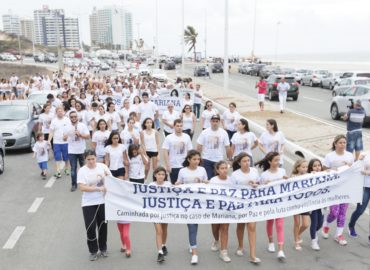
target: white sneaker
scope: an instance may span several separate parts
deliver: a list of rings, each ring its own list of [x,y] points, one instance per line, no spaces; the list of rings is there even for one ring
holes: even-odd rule
[[[219,256],[224,262],[231,262],[231,260],[229,256],[228,255],[227,250],[221,250]]]
[[[219,244],[218,241],[214,241],[212,244],[211,249],[213,251],[218,251],[219,250],[218,245]]]
[[[338,235],[340,236],[335,237],[335,241],[339,243],[339,244],[343,246],[347,245],[347,241],[345,239],[343,235]]]
[[[198,256],[196,255],[192,255],[191,260],[191,264],[194,265],[198,263]]]
[[[193,248],[189,247],[189,253],[192,254],[192,249]]]
[[[269,243],[268,246],[268,251],[272,253],[274,253],[275,252],[275,248],[274,243]]]
[[[284,252],[285,251],[280,250],[279,252],[278,250],[277,258],[280,260],[284,260],[286,258]]]
[[[319,251],[320,249],[320,247],[318,243],[318,239],[316,238],[317,239],[313,239],[311,243],[311,248],[316,251]]]
[[[238,256],[244,256],[244,254],[243,250],[237,249],[236,254]]]
[[[323,227],[322,232],[321,230],[322,236],[324,239],[328,239],[329,237],[329,227]]]

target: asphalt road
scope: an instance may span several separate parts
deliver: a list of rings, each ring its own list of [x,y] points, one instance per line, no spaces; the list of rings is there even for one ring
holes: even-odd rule
[[[80,203],[81,199],[81,192],[70,193],[70,178],[65,176],[58,180],[41,180],[36,162],[29,153],[19,151],[8,153],[6,157],[6,171],[0,178],[0,218],[1,222],[0,239],[0,270],[11,270],[76,269],[80,270],[107,269],[203,269],[330,269],[370,269],[369,247],[367,241],[369,222],[369,216],[365,215],[360,218],[357,229],[361,236],[357,239],[348,239],[349,243],[346,247],[341,247],[331,239],[327,240],[320,240],[321,252],[311,251],[309,233],[305,232],[303,238],[303,251],[294,251],[293,245],[292,218],[285,218],[285,251],[287,258],[285,263],[278,262],[276,255],[267,252],[267,240],[264,221],[257,224],[257,256],[263,261],[260,266],[251,265],[248,261],[248,256],[238,257],[234,254],[237,247],[235,231],[235,224],[230,226],[229,235],[229,251],[232,261],[229,265],[218,259],[218,254],[210,250],[212,238],[210,225],[201,225],[198,232],[199,260],[198,266],[191,266],[188,250],[187,229],[185,225],[169,225],[168,247],[169,253],[164,264],[159,266],[156,262],[156,253],[154,228],[152,224],[144,223],[133,223],[131,227],[132,257],[127,260],[120,252],[120,243],[118,231],[115,222],[109,222],[108,237],[109,258],[100,258],[95,262],[89,262],[85,231]],[[8,243],[10,235],[17,228],[24,231],[11,249],[4,249],[4,245]],[[53,162],[49,162],[50,176],[54,173]],[[39,206],[33,205],[36,198],[43,201]],[[348,212],[348,217],[353,210],[352,206]],[[247,240],[245,236],[245,246],[247,247]]]

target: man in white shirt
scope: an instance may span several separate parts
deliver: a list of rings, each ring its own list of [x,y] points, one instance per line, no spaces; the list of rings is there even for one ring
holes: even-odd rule
[[[280,112],[281,113],[283,113],[286,106],[287,94],[288,90],[289,92],[290,87],[289,83],[286,82],[284,77],[282,77],[281,80],[282,81],[278,84],[277,89],[279,93]]]
[[[158,109],[155,103],[154,103],[149,100],[149,96],[147,92],[144,92],[142,95],[142,101],[139,105],[138,114],[139,121],[142,123],[146,118],[151,118],[154,122],[158,117]]]
[[[203,94],[201,89],[200,88],[200,84],[196,84],[196,87],[194,91],[194,95],[193,110],[193,111],[196,116],[198,122],[200,118],[200,111],[201,107],[202,99]]]
[[[10,78],[9,81],[12,91],[16,97],[18,97],[18,93],[17,92],[16,87],[18,83],[18,77],[14,74],[16,73],[13,73]]]
[[[209,180],[215,175],[214,170],[215,164],[219,161],[224,160],[224,149],[226,150],[226,154],[229,160],[231,158],[230,143],[227,132],[223,129],[219,127],[220,123],[220,116],[217,114],[211,117],[211,127],[206,129],[202,131],[198,138],[197,143],[197,150],[202,153],[203,162],[203,166],[206,170],[208,178]]]
[[[180,170],[183,166],[183,163],[188,152],[188,151],[192,149],[192,143],[189,135],[182,132],[183,123],[181,119],[176,119],[174,122],[174,130],[175,132],[167,136],[164,141],[162,146],[165,165],[167,170],[170,174],[170,178],[173,185],[178,179],[178,174]]]

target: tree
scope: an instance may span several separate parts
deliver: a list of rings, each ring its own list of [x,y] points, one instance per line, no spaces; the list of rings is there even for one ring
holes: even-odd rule
[[[192,49],[193,50],[194,56],[194,61],[196,61],[196,45],[198,34],[193,26],[187,26],[185,30],[184,31],[184,39],[186,44],[190,47],[188,51],[189,53]]]

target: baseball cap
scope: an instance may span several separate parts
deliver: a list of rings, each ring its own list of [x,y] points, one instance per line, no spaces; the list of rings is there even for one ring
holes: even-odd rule
[[[220,116],[217,114],[213,115],[212,114],[211,120],[220,120]]]

